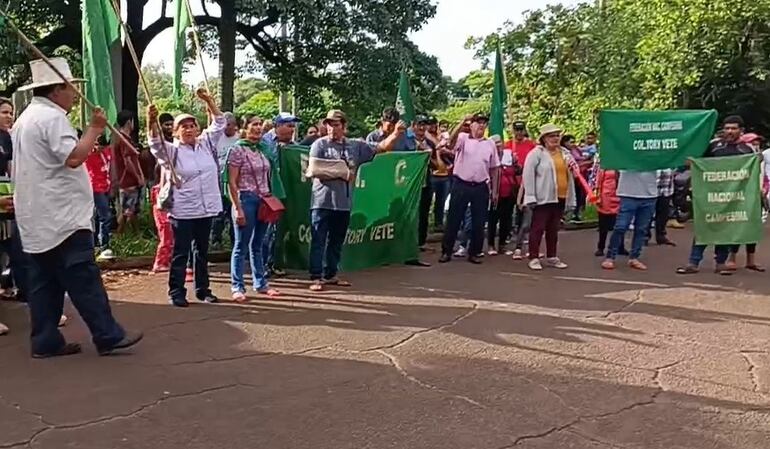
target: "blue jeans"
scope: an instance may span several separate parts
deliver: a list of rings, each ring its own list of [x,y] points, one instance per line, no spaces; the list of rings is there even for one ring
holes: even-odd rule
[[[431,187],[435,195],[434,210],[434,226],[443,228],[444,224],[444,209],[450,186],[450,176],[431,176]]]
[[[238,292],[245,293],[244,268],[246,255],[250,255],[250,261],[254,290],[262,292],[267,291],[268,285],[265,275],[262,254],[264,238],[268,223],[258,220],[258,214],[261,198],[253,192],[240,192],[239,197],[246,222],[244,226],[234,225],[234,240],[231,261],[231,276],[232,292]],[[233,223],[237,222],[234,208],[233,207]]]
[[[94,233],[97,244],[99,248],[105,249],[109,247],[111,233],[112,215],[110,208],[110,199],[108,193],[96,193],[95,191],[94,196],[95,211],[94,216]]]
[[[705,250],[708,245],[697,245],[694,240],[693,242],[689,259],[689,264],[694,267],[699,267],[704,257]],[[724,265],[728,258],[730,250],[730,245],[715,245],[715,260],[717,265]]]
[[[268,224],[262,240],[262,255],[264,266],[272,268],[274,265],[274,260],[275,244],[277,233],[277,223]]]
[[[37,354],[44,354],[56,352],[64,346],[65,340],[58,328],[59,320],[63,312],[64,296],[66,292],[89,329],[94,343],[98,349],[107,349],[112,347],[125,337],[125,332],[113,317],[106,292],[102,282],[100,271],[94,260],[93,234],[88,230],[80,230],[72,234],[58,246],[44,253],[29,255],[29,274],[30,288],[28,301],[30,306],[32,351]]]
[[[324,209],[311,209],[311,216],[310,276],[312,280],[324,279],[329,280],[335,278],[338,272],[341,258],[342,248],[348,229],[350,218],[350,211],[339,211]]]
[[[196,219],[170,219],[174,236],[173,254],[169,276],[169,297],[173,300],[186,300],[185,278],[188,260],[192,259],[192,263],[194,271],[194,285],[196,297],[201,300],[211,294],[208,271],[208,247],[212,221],[211,217]]]
[[[619,250],[623,243],[625,234],[629,229],[632,222],[634,223],[634,229],[630,259],[632,260],[640,258],[644,243],[647,238],[647,234],[656,206],[657,198],[642,198],[620,197],[620,209],[611,239],[607,254],[608,259],[615,259]]]

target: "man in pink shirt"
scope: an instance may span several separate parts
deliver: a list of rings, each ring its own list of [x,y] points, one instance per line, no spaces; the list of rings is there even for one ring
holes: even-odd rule
[[[468,118],[471,122],[470,133],[459,133],[455,147],[454,175],[446,230],[442,245],[442,255],[438,262],[446,263],[451,260],[453,247],[463,218],[469,204],[471,209],[471,238],[468,262],[480,264],[481,260],[478,256],[482,250],[484,235],[484,227],[490,199],[493,203],[497,203],[498,191],[498,172],[501,164],[495,143],[484,137],[489,119],[480,113]]]

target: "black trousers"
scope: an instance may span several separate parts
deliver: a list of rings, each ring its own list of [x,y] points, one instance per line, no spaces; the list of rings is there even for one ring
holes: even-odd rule
[[[469,251],[469,256],[476,256],[481,253],[483,247],[484,229],[489,201],[489,188],[487,183],[476,183],[466,182],[455,176],[452,189],[446,230],[442,244],[442,250],[443,254],[451,255],[466,210],[470,205],[471,215],[471,239]]]
[[[75,232],[56,247],[46,252],[38,254],[28,254],[30,287],[28,301],[30,307],[32,351],[39,354],[43,354],[56,352],[64,346],[65,340],[58,327],[63,310],[65,292],[69,295],[70,299],[90,331],[94,343],[98,349],[108,349],[124,339],[125,332],[112,315],[108,297],[102,281],[100,269],[95,263],[93,233],[89,230],[80,230]]]
[[[667,239],[667,232],[666,228],[668,220],[671,218],[671,210],[672,196],[659,196],[656,203],[655,222],[655,230],[656,242],[660,243]]]
[[[209,240],[212,224],[212,217],[196,219],[177,219],[171,218],[171,223],[174,234],[174,245],[173,254],[169,276],[169,298],[174,299],[186,299],[185,277],[188,260],[192,259],[194,274],[194,285],[196,297],[202,299],[211,294],[208,271],[208,252]]]
[[[617,214],[606,214],[598,213],[599,240],[598,238],[597,250],[604,251],[606,247],[606,243],[608,235],[614,230]]]
[[[422,188],[419,209],[418,213],[419,215],[418,220],[419,224],[418,233],[418,246],[421,247],[426,244],[428,232],[428,226],[431,202],[432,200],[432,191],[430,183],[429,183]],[[443,208],[443,205],[439,206]]]
[[[495,246],[495,237],[498,236],[498,249],[503,247],[512,230],[513,222],[513,213],[516,203],[516,197],[512,196],[505,198],[499,198],[497,205],[490,208],[488,218],[488,226],[487,230],[488,244],[490,248]],[[498,222],[499,224],[499,234],[498,231]]]

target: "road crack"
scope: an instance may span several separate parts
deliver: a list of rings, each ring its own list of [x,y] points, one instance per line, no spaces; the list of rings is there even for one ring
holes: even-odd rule
[[[754,392],[763,395],[761,388],[759,377],[757,373],[757,367],[751,358],[748,352],[741,351],[740,353],[741,355],[748,365],[748,372],[752,382]]]
[[[450,395],[452,397],[470,404],[483,409],[488,408],[480,403],[466,396],[450,392],[435,385],[427,383],[408,373],[406,369],[400,364],[395,356],[383,350],[377,350],[376,352],[387,358],[399,374],[411,382],[423,388],[441,393]]]
[[[46,427],[34,433],[30,438],[25,441],[8,445],[0,445],[1,449],[12,449],[24,446],[31,446],[38,439],[44,435],[51,432],[61,430],[78,430],[93,426],[136,417],[154,408],[167,401],[177,399],[194,397],[214,392],[223,391],[238,387],[247,388],[255,388],[249,384],[236,383],[232,383],[199,390],[193,392],[178,394],[167,394],[153,402],[142,405],[130,412],[126,413],[118,414],[77,423],[57,425],[48,423]],[[40,416],[41,422],[47,422]]]
[[[473,306],[466,312],[454,318],[452,321],[416,331],[412,332],[407,336],[391,344],[373,347],[362,350],[354,351],[350,351],[357,353],[369,353],[389,349],[395,349],[407,344],[418,337],[425,334],[450,328],[473,315],[480,309],[480,302],[472,301]]]
[[[607,313],[601,316],[601,318],[606,319],[615,314],[623,313],[624,312],[643,300],[644,298],[644,290],[638,290],[636,293],[635,298],[631,301],[625,304],[620,308],[616,310],[607,312]]]

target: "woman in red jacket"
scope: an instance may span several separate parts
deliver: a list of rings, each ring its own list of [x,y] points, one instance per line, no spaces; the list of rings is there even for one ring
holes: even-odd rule
[[[600,169],[597,174],[596,182],[598,203],[597,203],[599,234],[599,238],[595,255],[602,258],[605,254],[606,241],[608,234],[613,231],[620,206],[620,200],[617,194],[618,172],[614,170],[606,170]]]

